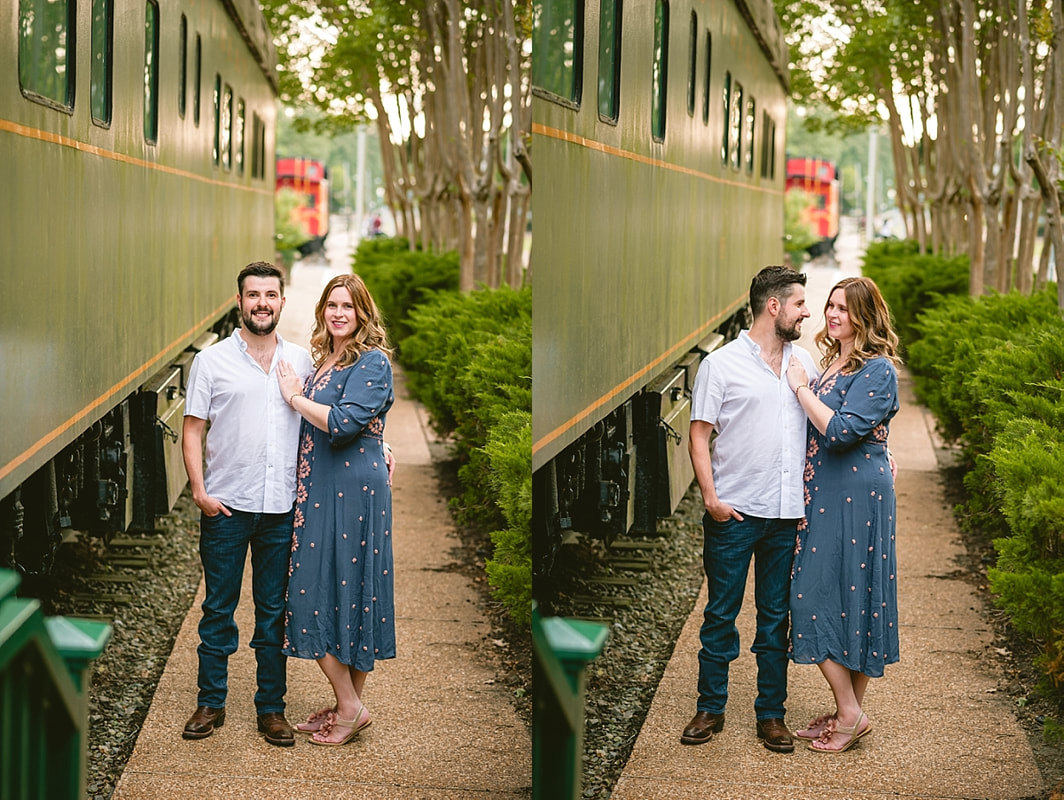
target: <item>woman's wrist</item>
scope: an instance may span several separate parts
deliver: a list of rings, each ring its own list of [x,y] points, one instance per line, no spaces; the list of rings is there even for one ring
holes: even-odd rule
[[[809,389],[810,387],[806,384],[800,384],[794,389],[794,393],[797,398],[801,389],[804,388]]]
[[[294,399],[301,396],[301,393],[295,392],[290,395],[288,399],[288,405],[293,408]]]

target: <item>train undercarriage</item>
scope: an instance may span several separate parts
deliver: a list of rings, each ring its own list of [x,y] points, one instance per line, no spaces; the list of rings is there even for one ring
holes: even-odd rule
[[[657,534],[657,520],[673,514],[694,478],[688,451],[692,388],[702,358],[733,337],[747,324],[745,308],[732,317],[726,325],[688,352],[686,356],[595,424],[589,431],[533,474],[533,568],[536,579],[548,579],[561,546],[582,534],[611,543],[615,538],[628,534],[646,536]]]
[[[67,535],[77,531],[108,539],[119,532],[153,530],[156,517],[169,513],[187,482],[181,452],[181,433],[188,375],[195,354],[232,331],[236,320],[235,310],[204,334],[167,367],[162,369],[0,501],[0,566],[30,575],[49,573],[58,547]]]

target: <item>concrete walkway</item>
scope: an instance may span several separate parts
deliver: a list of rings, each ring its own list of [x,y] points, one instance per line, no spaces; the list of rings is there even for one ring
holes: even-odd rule
[[[754,605],[751,581],[739,622],[743,651],[731,667],[726,726],[708,745],[682,746],[678,735],[696,710],[699,632],[706,598],[705,585],[683,630],[628,763],[612,795],[612,800],[664,800],[668,798],[702,798],[706,800],[770,800],[919,798],[923,800],[1004,800],[1042,796],[1046,789],[1026,737],[1012,713],[1010,699],[998,689],[1001,676],[996,662],[985,657],[994,637],[980,614],[982,602],[960,571],[956,559],[964,550],[942,490],[931,415],[914,401],[908,374],[902,373],[902,407],[891,426],[890,443],[900,468],[896,486],[901,660],[870,685],[864,705],[876,729],[846,754],[834,755],[809,752],[799,740],[793,754],[777,754],[764,749],[756,737],[754,711],[756,663],[749,649],[754,637]],[[834,707],[831,695],[817,667],[790,666],[787,725],[793,730]],[[833,283],[847,274],[860,274],[856,237],[839,245],[839,267],[810,266],[807,293],[813,317],[806,322],[805,340],[822,327],[824,302]]]
[[[147,798],[358,798],[388,800],[528,797],[531,785],[531,742],[525,725],[514,711],[507,689],[495,683],[493,670],[483,650],[490,627],[478,612],[478,596],[463,574],[453,569],[457,540],[445,500],[438,488],[430,456],[431,435],[422,408],[407,397],[398,379],[397,401],[388,415],[386,437],[398,459],[393,488],[398,658],[379,663],[367,681],[364,699],[375,721],[349,745],[333,748],[313,746],[299,733],[294,748],[269,746],[256,730],[254,654],[247,645],[254,625],[248,564],[238,616],[242,646],[231,659],[226,723],[206,740],[186,741],[180,737],[184,722],[196,707],[197,632],[203,585],[180,632],[130,760],[112,798],[116,800]],[[305,345],[309,336],[313,304],[335,269],[325,262],[315,265],[296,264],[282,317],[282,336]],[[332,701],[331,690],[315,662],[291,658],[288,669],[287,718],[293,724]]]

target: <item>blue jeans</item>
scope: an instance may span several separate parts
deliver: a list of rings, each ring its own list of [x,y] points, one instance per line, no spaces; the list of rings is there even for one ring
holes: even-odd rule
[[[701,647],[699,655],[698,710],[716,714],[723,714],[727,699],[729,664],[739,656],[740,638],[735,622],[741,608],[751,557],[755,563],[755,599],[757,615],[756,635],[751,650],[756,654],[758,694],[754,707],[757,719],[783,718],[787,693],[789,585],[796,535],[797,520],[759,518],[744,513],[744,521],[732,519],[717,523],[708,512],[703,516],[704,544],[703,560],[708,584],[708,600],[700,633]]]
[[[291,550],[294,511],[278,514],[255,513],[232,510],[232,515],[201,516],[200,550],[206,589],[199,629],[198,704],[214,708],[224,708],[227,694],[228,657],[238,649],[239,637],[234,615],[240,596],[243,572],[249,544],[251,548],[253,597],[255,609],[255,628],[250,644],[256,653],[258,687],[255,697],[256,713],[284,712],[286,687],[286,658],[282,653],[285,599]]]

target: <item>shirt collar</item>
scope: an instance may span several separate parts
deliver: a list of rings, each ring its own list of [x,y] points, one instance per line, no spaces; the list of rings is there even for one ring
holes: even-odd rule
[[[242,352],[246,352],[248,348],[248,344],[243,338],[240,333],[241,327],[236,327],[231,335],[231,336],[236,339],[238,346]],[[276,327],[273,333],[276,337],[278,346],[283,350],[284,349],[285,341],[282,337]]]

